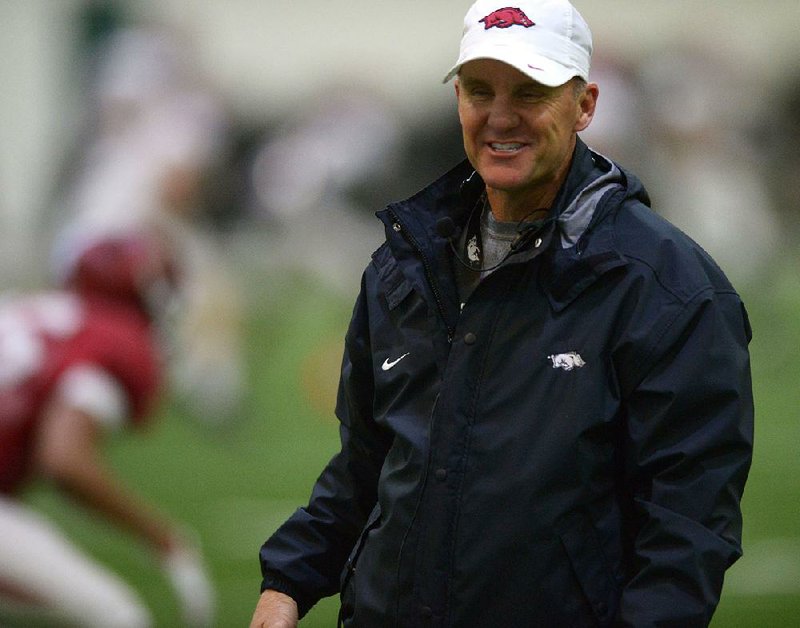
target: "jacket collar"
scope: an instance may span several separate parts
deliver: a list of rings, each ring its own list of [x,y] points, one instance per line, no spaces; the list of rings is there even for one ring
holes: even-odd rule
[[[593,229],[609,211],[631,197],[649,206],[649,199],[639,180],[606,158],[591,150],[578,137],[569,172],[551,209],[551,217],[559,226],[560,246],[551,246],[551,254],[543,280],[547,286],[551,304],[555,310],[563,309],[601,276],[627,263],[614,247],[613,234],[604,229],[594,233]],[[430,261],[436,261],[437,273],[445,286],[450,267],[439,265],[446,260],[447,238],[437,233],[436,226],[440,218],[449,217],[462,228],[485,186],[480,176],[465,160],[436,181],[405,201],[394,203],[377,213],[386,226],[387,239],[401,259],[409,255],[403,239],[393,226],[395,220],[401,221],[404,229],[410,232]]]
[[[581,139],[577,138],[570,168],[550,210],[550,219],[558,225],[560,244],[553,245],[542,278],[548,288],[546,292],[554,310],[561,311],[603,275],[626,265],[627,261],[616,251],[611,232],[603,230],[588,239],[588,232],[610,211],[626,198],[632,196],[649,205],[649,199],[640,183],[610,160],[591,150]],[[474,170],[461,186],[462,207],[472,207],[483,191],[484,183]],[[609,202],[613,195],[615,202]]]
[[[551,217],[558,217],[571,202],[587,185],[595,174],[595,160],[593,154],[582,140],[578,136],[573,153],[571,165],[566,178],[559,191],[551,208]]]

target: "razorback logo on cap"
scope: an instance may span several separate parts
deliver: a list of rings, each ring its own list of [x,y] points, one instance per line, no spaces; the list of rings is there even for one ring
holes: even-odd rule
[[[485,24],[485,30],[495,27],[505,29],[515,25],[519,25],[528,28],[536,25],[521,9],[513,7],[506,7],[494,11],[479,21]]]

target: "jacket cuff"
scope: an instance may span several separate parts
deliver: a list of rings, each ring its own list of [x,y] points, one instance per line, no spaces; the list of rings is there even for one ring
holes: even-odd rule
[[[274,573],[266,573],[262,581],[261,588],[262,594],[266,589],[274,590],[289,596],[295,601],[298,607],[299,618],[302,618],[310,609],[314,605],[305,596],[300,593],[299,589],[290,582],[279,575]]]

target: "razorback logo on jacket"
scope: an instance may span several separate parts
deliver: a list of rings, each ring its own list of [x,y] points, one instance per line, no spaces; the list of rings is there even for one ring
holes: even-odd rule
[[[510,28],[511,26],[518,25],[528,28],[536,25],[521,9],[513,7],[507,7],[496,10],[478,21],[485,24],[485,30],[495,27],[500,28]]]
[[[565,371],[570,371],[576,368],[581,368],[587,364],[577,352],[571,351],[571,352],[547,356],[552,362],[553,369],[562,369]]]

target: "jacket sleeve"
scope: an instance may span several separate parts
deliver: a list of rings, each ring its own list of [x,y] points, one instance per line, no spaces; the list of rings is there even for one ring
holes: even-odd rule
[[[683,628],[707,626],[720,598],[724,572],[741,554],[741,517],[740,502],[751,461],[753,437],[753,405],[748,348],[751,333],[743,305],[735,293],[708,291],[678,309],[673,321],[661,331],[648,359],[641,365],[643,377],[626,398],[627,417],[625,473],[631,508],[630,519],[634,567],[622,593],[619,624],[638,628],[674,626]]]
[[[308,505],[297,510],[262,546],[259,557],[263,576],[262,589],[274,589],[290,595],[297,602],[301,618],[320,598],[338,593],[340,574],[352,547],[377,499],[377,482],[388,446],[387,437],[371,419],[373,380],[364,285],[362,280],[362,291],[356,303],[346,339],[337,404],[337,414],[340,421],[341,449],[325,467],[314,486]]]

